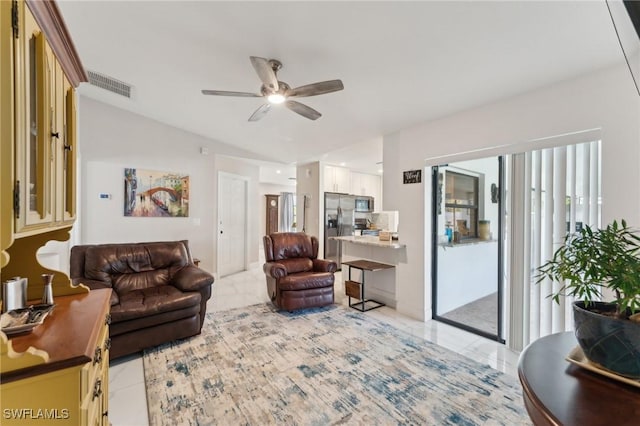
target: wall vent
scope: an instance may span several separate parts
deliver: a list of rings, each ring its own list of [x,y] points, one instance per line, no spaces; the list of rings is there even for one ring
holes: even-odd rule
[[[90,84],[96,86],[127,98],[131,98],[131,92],[132,86],[129,84],[116,79],[106,75],[94,71],[88,70],[88,79]]]

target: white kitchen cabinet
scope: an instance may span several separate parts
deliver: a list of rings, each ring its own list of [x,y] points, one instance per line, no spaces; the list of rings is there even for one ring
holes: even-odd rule
[[[355,172],[351,172],[351,193],[355,195],[368,195],[365,191],[365,187],[366,183],[364,182],[366,178],[366,174]]]
[[[381,211],[382,201],[381,176],[357,172],[351,172],[351,193],[355,195],[369,196],[374,197],[374,211]]]
[[[351,171],[347,168],[335,166],[325,166],[324,173],[324,192],[332,192],[349,193],[351,188]]]

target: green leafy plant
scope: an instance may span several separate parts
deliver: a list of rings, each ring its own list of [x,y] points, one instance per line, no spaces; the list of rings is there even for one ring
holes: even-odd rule
[[[636,231],[628,227],[625,220],[621,220],[620,225],[616,220],[602,229],[595,229],[585,226],[578,232],[566,235],[563,245],[555,252],[553,258],[538,268],[537,284],[547,278],[564,284],[557,292],[550,295],[555,302],[559,303],[560,296],[567,295],[583,300],[587,307],[601,297],[603,287],[612,290],[615,295],[616,317],[623,318],[640,311],[640,237]]]

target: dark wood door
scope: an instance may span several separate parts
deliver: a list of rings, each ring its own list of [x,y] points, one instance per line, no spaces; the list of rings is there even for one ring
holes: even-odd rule
[[[265,195],[266,199],[266,235],[270,235],[272,233],[278,232],[278,224],[279,222],[278,211],[279,205],[278,207],[279,195],[270,194]]]

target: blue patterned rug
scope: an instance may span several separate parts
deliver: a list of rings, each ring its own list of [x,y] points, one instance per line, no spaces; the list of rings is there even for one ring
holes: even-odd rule
[[[268,303],[207,315],[201,335],[161,346],[146,352],[143,359],[150,421],[152,425],[326,425],[349,424],[376,425],[402,424],[423,425],[507,425],[530,424],[516,379],[432,343],[410,335],[376,319],[342,306],[308,310],[295,313],[279,313]]]

